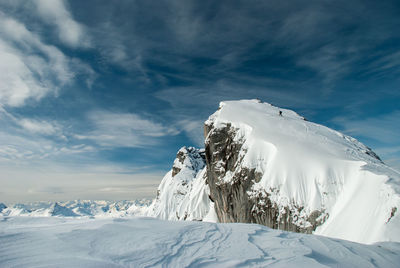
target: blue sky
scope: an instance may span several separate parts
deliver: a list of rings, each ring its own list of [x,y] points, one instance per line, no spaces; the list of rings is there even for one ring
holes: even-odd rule
[[[311,121],[323,124],[355,137],[377,152],[387,164],[400,170],[400,31],[400,5],[398,1],[217,1],[124,1],[0,0],[0,201],[8,202],[41,200],[90,199],[131,199],[152,196],[164,173],[169,170],[178,149],[185,145],[203,146],[202,124],[217,108],[221,100],[258,98],[278,106],[293,109]]]

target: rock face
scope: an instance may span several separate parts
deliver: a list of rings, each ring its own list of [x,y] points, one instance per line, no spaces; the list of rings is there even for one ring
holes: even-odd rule
[[[254,189],[255,184],[260,182],[263,175],[254,168],[248,168],[242,165],[243,159],[247,149],[242,148],[245,141],[238,128],[236,129],[229,123],[219,128],[214,127],[212,119],[205,123],[205,134],[206,138],[205,145],[207,168],[207,183],[210,187],[210,197],[215,203],[215,209],[219,222],[229,222],[256,223],[265,225],[271,228],[297,232],[312,233],[318,225],[321,225],[328,216],[323,210],[314,210],[309,215],[302,213],[303,207],[293,202],[286,205],[282,205],[271,198],[271,194],[263,189],[257,190]]]
[[[400,203],[400,174],[384,164],[372,150],[353,138],[323,126],[308,121],[293,111],[279,108],[256,100],[222,102],[219,108],[205,123],[205,151],[192,148],[182,148],[178,153],[172,169],[164,178],[160,186],[158,195],[152,206],[152,214],[163,219],[182,220],[200,220],[213,212],[219,222],[237,222],[262,224],[277,229],[306,233],[312,233],[364,243],[372,243],[380,241],[400,241],[400,218],[398,214]]]
[[[209,193],[209,189],[205,182],[205,160],[204,149],[197,149],[193,147],[182,147],[178,152],[172,168],[164,177],[158,189],[156,198],[150,207],[148,215],[163,219],[174,220],[202,220],[209,211],[210,206]]]

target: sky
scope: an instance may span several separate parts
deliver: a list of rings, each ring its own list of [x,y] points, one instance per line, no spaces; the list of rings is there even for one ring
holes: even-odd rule
[[[20,202],[44,200],[95,199],[119,200],[153,197],[164,174],[170,169],[178,149],[183,146],[203,147],[203,123],[218,107],[219,101],[257,98],[274,105],[294,110],[311,121],[322,124],[354,137],[373,149],[388,165],[400,171],[400,32],[400,1],[317,0],[301,1],[222,1],[178,1],[34,0],[0,0],[0,202]]]

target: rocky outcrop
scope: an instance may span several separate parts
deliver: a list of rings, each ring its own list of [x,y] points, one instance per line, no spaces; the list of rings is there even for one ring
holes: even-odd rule
[[[234,128],[228,123],[221,127],[216,128],[211,121],[207,121],[205,125],[205,154],[207,165],[207,183],[210,188],[210,198],[215,202],[215,211],[220,222],[231,222],[254,223],[262,224],[275,229],[298,232],[310,233],[316,229],[316,227],[324,222],[328,216],[324,211],[315,210],[308,214],[303,213],[303,207],[293,202],[285,206],[279,203],[273,201],[271,197],[277,189],[272,189],[268,192],[264,189],[255,187],[263,175],[254,168],[247,168],[242,165],[243,158],[247,149],[243,147],[244,141],[244,137],[240,135],[239,130]]]

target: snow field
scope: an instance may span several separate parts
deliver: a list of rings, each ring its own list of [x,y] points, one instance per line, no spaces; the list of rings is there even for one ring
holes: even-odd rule
[[[224,224],[189,222],[174,222],[158,220],[153,218],[129,218],[105,219],[42,217],[2,217],[0,221],[0,267],[217,267],[308,267],[397,267],[400,262],[400,243],[383,243],[372,245],[364,245],[342,240],[334,239],[313,235],[291,233],[270,229],[264,226],[244,224]]]

